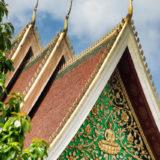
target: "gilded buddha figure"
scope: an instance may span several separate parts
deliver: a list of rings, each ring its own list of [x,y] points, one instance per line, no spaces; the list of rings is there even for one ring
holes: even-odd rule
[[[98,143],[98,147],[99,145],[100,150],[108,154],[115,155],[119,153],[121,149],[119,144],[116,142],[115,141],[115,135],[113,130],[112,129],[112,124],[109,120],[108,127],[108,128],[105,132],[105,140],[100,140]]]

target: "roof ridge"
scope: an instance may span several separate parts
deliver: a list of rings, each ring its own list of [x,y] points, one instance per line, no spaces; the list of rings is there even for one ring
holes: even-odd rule
[[[9,58],[11,58],[13,54],[17,48],[17,47],[19,43],[22,39],[24,34],[29,26],[29,24],[27,24],[15,37],[11,40],[12,48],[11,47],[10,53],[8,57]]]
[[[102,37],[91,45],[86,49],[76,56],[75,56],[67,61],[63,66],[62,64],[61,70],[60,68],[59,73],[61,73],[63,71],[75,62],[83,57],[87,55],[92,51],[98,47],[106,41],[117,33],[119,33],[122,28],[124,24],[125,23],[120,23],[115,26],[117,27],[115,27],[108,32]]]
[[[47,55],[45,55],[44,59],[42,61],[38,66],[35,72],[34,73],[34,74],[31,79],[28,83],[28,84],[23,92],[24,97],[28,92],[34,82],[39,74],[41,70],[47,59],[49,55],[48,53]]]
[[[38,26],[34,27],[33,31],[38,42],[40,49],[42,45],[42,43],[40,33],[39,31],[38,33],[38,27],[36,27]]]
[[[57,128],[55,132],[53,132],[51,136],[49,138],[49,143],[51,143],[51,142],[56,136],[59,132],[63,126],[65,122],[66,122],[73,112],[74,110],[77,106],[77,105],[85,93],[86,91],[89,87],[89,86],[93,80],[95,76],[98,72],[99,68],[102,64],[108,52],[107,50],[102,51],[104,52],[101,57],[99,61],[96,66],[96,67],[91,74],[89,78],[84,87],[83,89],[82,87],[82,91],[77,97],[73,103],[65,117],[64,117],[60,123],[60,124]]]
[[[157,88],[156,90],[155,84],[152,78],[152,76],[150,72],[150,70],[148,66],[148,63],[146,62],[146,58],[144,54],[144,51],[142,49],[142,45],[140,43],[140,38],[138,36],[138,32],[134,30],[136,30],[135,24],[134,26],[134,22],[133,19],[131,24],[132,32],[133,32],[138,48],[139,48],[139,52],[138,52],[142,63],[147,77],[149,84],[152,90],[152,92],[154,96],[156,101],[160,111],[160,101],[159,94],[157,92]]]
[[[74,54],[75,56],[75,50],[74,52],[73,46],[71,40],[69,36],[66,36],[65,38],[68,45],[69,49],[73,56]]]
[[[42,50],[44,52],[41,52],[41,54],[35,58],[32,62],[28,63],[28,67],[35,59],[36,61],[36,58],[39,58],[47,49],[47,51],[43,58],[42,62],[38,65],[37,69],[34,74],[30,81],[29,81],[27,86],[23,92],[24,97],[28,92],[29,90],[32,86],[32,85],[36,79],[40,72],[43,66],[46,62],[50,54],[49,53],[54,49],[51,47],[54,47],[56,43],[59,38],[60,34],[60,31],[53,40]]]
[[[11,41],[11,43],[13,43],[19,39],[20,36],[21,38],[21,35],[25,32],[28,27],[29,24],[28,24],[15,36]]]
[[[49,54],[52,48],[56,43],[59,37],[60,33],[60,32],[55,36],[57,37],[55,37],[44,47],[40,49],[40,54],[36,55],[37,56],[32,56],[28,61],[25,68],[29,68],[26,66],[28,66],[34,61],[40,57],[41,57],[42,53],[43,54],[46,50],[47,52],[44,56],[48,54],[48,52]]]
[[[54,38],[44,47],[40,50],[42,50],[42,52],[46,50],[48,48],[53,45],[55,41],[59,38],[61,32],[62,31],[58,32]]]

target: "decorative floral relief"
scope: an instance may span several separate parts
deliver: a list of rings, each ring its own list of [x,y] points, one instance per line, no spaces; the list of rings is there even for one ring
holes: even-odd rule
[[[92,110],[87,118],[73,139],[66,148],[63,152],[59,158],[59,160],[67,160],[65,159],[72,160],[152,160],[146,147],[135,120],[130,108],[129,103],[125,94],[123,86],[120,80],[119,73],[116,71],[114,75],[113,75],[101,94]]]

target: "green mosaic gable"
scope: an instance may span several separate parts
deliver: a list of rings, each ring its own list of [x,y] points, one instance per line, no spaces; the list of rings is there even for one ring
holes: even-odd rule
[[[60,156],[58,160],[152,160],[151,156],[146,146],[146,140],[144,143],[144,138],[141,133],[139,123],[135,120],[135,116],[133,112],[131,104],[128,98],[124,87],[117,70],[113,75],[108,83],[105,87],[93,108],[84,122],[72,140]]]

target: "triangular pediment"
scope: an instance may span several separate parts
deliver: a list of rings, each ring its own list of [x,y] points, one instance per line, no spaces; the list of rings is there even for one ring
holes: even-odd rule
[[[28,62],[31,57],[33,57],[37,56],[40,52],[40,46],[37,37],[35,29],[31,24],[27,24],[22,30],[12,41],[12,48],[10,52],[9,57],[14,63],[14,71],[7,74],[8,80],[7,78],[6,85],[9,92],[12,88],[13,88],[14,84],[17,80],[19,76],[22,72],[25,67],[26,63]]]
[[[116,68],[118,67],[120,74],[122,73],[122,76],[124,80],[124,84],[126,85],[126,89],[129,95],[132,100],[136,105],[136,110],[136,114],[138,118],[137,124],[141,124],[145,121],[140,118],[142,116],[138,113],[145,109],[146,114],[149,118],[147,123],[151,123],[154,127],[153,128],[155,134],[159,137],[159,121],[160,117],[159,112],[155,112],[160,109],[159,108],[157,101],[153,93],[153,89],[146,70],[145,65],[143,61],[144,58],[141,49],[140,51],[141,46],[139,46],[136,40],[136,32],[134,35],[134,30],[131,24],[124,22],[124,23],[109,52],[106,56],[104,56],[100,65],[97,71],[92,80],[87,87],[87,90],[85,90],[83,95],[77,103],[76,107],[68,117],[70,117],[64,122],[63,126],[53,140],[51,144],[50,154],[48,159],[55,157],[57,159],[67,146],[72,140],[75,134],[76,134],[90,112],[95,104],[99,96],[102,92],[107,83],[110,79]],[[140,95],[143,102],[142,105],[145,105],[144,109],[140,110],[137,110],[137,106],[139,105],[136,101],[132,99],[133,97],[130,92],[127,86],[129,82],[125,78],[125,72],[122,72],[128,69],[126,64],[125,66],[125,62],[129,62],[130,60],[129,67],[129,72],[133,74],[129,76],[133,78],[131,79],[136,79],[136,87],[141,93]],[[149,144],[148,146],[154,145],[151,150],[148,147],[148,152],[153,160],[155,155],[156,159],[159,155],[159,150],[154,146],[158,146],[155,140],[150,138],[154,134],[149,133],[148,129],[145,129],[145,125],[143,125],[141,135],[142,137],[143,131],[145,136],[147,136],[146,144],[144,144],[145,147]],[[125,55],[128,55],[129,58],[125,60]],[[131,93],[134,94],[134,91]],[[159,138],[156,140],[159,141]]]
[[[72,140],[63,152],[58,159],[60,160],[65,159],[73,159],[71,158],[80,159],[110,159],[125,160],[131,159],[129,160],[138,159],[154,159],[152,152],[149,146],[140,124],[136,115],[134,109],[128,96],[124,85],[119,72],[117,68],[113,74],[103,90],[91,111],[76,134]]]

